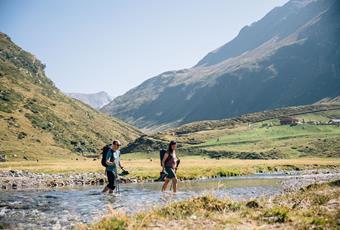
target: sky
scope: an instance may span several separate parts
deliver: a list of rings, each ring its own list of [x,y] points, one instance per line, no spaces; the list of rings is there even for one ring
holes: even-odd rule
[[[19,46],[32,53],[46,65],[46,75],[53,80],[58,88],[65,92],[91,93],[105,91],[114,97],[121,95],[146,80],[163,72],[192,67],[209,52],[221,46],[231,40],[237,35],[241,28],[260,19],[273,8],[284,4],[289,0],[100,0],[96,1],[88,0],[0,0],[0,31],[6,33]]]

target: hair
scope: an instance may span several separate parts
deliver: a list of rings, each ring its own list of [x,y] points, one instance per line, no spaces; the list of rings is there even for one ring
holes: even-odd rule
[[[119,140],[114,140],[112,143],[112,145],[119,144],[120,145],[121,144]]]
[[[173,150],[171,146],[177,144],[176,141],[171,141],[168,146],[168,150],[167,150],[169,153],[173,153]]]

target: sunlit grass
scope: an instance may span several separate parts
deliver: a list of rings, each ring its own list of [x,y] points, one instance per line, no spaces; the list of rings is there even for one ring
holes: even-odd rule
[[[206,158],[199,156],[180,156],[181,160],[178,171],[178,177],[184,179],[190,179],[206,177],[211,177],[232,176],[249,174],[257,172],[271,172],[283,169],[287,170],[335,167],[340,167],[340,158],[305,158],[291,159],[269,160],[261,160],[217,159]],[[102,172],[105,170],[101,165],[100,160],[95,160],[88,158],[79,157],[77,158],[71,158],[54,160],[32,161],[8,162],[0,163],[0,170],[7,170],[11,169],[28,170],[33,172],[54,173],[90,172]],[[121,161],[123,165],[130,173],[129,177],[134,177],[142,179],[154,179],[158,178],[161,168],[159,158],[156,153],[148,154],[136,153],[138,154],[126,154],[121,156]]]
[[[267,122],[262,122],[248,126],[244,126],[241,128],[227,130],[225,134],[210,139],[201,144],[194,146],[197,148],[201,148],[207,151],[214,151],[259,152],[278,151],[289,157],[295,157],[304,154],[312,153],[315,154],[322,155],[323,151],[334,152],[334,153],[340,148],[339,144],[333,144],[340,141],[340,128],[336,126],[324,125],[311,125],[307,124],[294,126],[280,126],[271,121]],[[303,148],[309,148],[310,148],[308,152]]]
[[[149,211],[140,213],[130,216],[126,216],[120,213],[112,213],[112,215],[88,227],[96,229],[118,229],[117,226],[121,229],[148,229],[152,228],[163,229],[167,229],[171,228],[178,229],[275,229],[338,229],[339,207],[340,200],[339,195],[340,189],[339,184],[339,180],[319,185],[312,185],[295,192],[293,192],[271,198],[266,197],[253,200],[239,202],[228,199],[218,199],[210,195],[192,198],[188,200],[170,203],[164,207],[159,207]]]

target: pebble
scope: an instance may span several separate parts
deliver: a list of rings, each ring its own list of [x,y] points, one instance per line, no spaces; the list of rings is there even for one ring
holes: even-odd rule
[[[69,175],[59,174],[32,173],[27,171],[17,170],[9,170],[5,171],[0,171],[0,182],[2,190],[13,189],[35,188],[48,187],[60,187],[77,185],[82,184],[90,184],[94,185],[98,184],[102,184],[106,181],[106,177],[104,174],[96,173],[77,173]]]
[[[53,187],[60,187],[80,185],[102,185],[108,181],[104,173],[74,173],[66,175],[64,174],[56,174],[34,173],[22,170],[8,170],[6,171],[0,171],[0,182],[2,190],[15,189],[40,188]],[[320,169],[319,170],[291,171],[286,171],[285,173],[296,178],[284,184],[285,190],[289,190],[301,188],[303,186],[312,182],[326,181],[335,178],[339,178],[340,173],[338,170]],[[120,177],[120,183],[132,183],[151,182],[151,179],[142,180],[139,178]]]

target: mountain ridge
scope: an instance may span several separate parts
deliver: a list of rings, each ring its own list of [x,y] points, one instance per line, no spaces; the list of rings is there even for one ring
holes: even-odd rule
[[[334,97],[340,94],[338,74],[340,68],[338,60],[339,52],[339,25],[340,17],[338,11],[340,3],[332,0],[316,1],[291,1],[269,13],[265,17],[254,24],[255,29],[265,21],[273,24],[278,23],[280,26],[267,32],[269,39],[254,48],[250,49],[235,56],[210,65],[205,56],[194,68],[166,72],[147,80],[140,85],[124,94],[102,108],[102,111],[120,118],[127,122],[147,131],[162,130],[195,121],[203,120],[220,119],[263,110],[296,105],[310,104],[326,97]],[[250,30],[251,26],[240,32],[240,36]],[[295,26],[289,25],[302,15]],[[274,20],[267,16],[273,17],[279,13],[279,17]],[[283,28],[280,34],[276,33],[279,28]],[[284,16],[288,18],[281,22]]]
[[[153,152],[166,147],[170,140],[177,140],[180,154],[201,155],[213,157],[221,156],[229,158],[254,159],[273,159],[294,157],[307,156],[317,156],[330,157],[339,156],[340,144],[339,139],[340,135],[339,128],[334,125],[329,125],[329,120],[340,118],[340,97],[326,98],[314,104],[282,108],[247,114],[237,117],[219,120],[198,121],[173,128],[153,134],[141,136],[127,146],[122,149],[122,153],[141,152]],[[288,117],[297,118],[303,123],[296,126],[280,125],[280,119]],[[233,142],[223,143],[223,138],[231,138]],[[247,147],[242,149],[242,144]],[[325,124],[318,124],[321,122]]]

